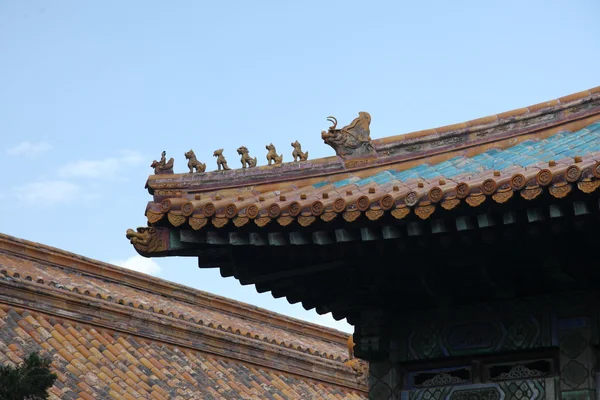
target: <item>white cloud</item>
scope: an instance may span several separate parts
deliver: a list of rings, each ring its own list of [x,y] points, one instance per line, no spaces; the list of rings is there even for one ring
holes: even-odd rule
[[[59,175],[64,178],[75,177],[102,178],[115,179],[126,167],[139,165],[143,161],[143,157],[138,152],[126,150],[121,150],[118,157],[111,157],[100,160],[81,160],[69,163],[60,168]]]
[[[7,149],[6,154],[13,156],[18,156],[23,155],[27,157],[27,158],[31,158],[38,155],[52,150],[53,146],[48,143],[44,142],[33,143],[26,141],[21,142],[21,143],[14,147]]]
[[[338,330],[347,333],[353,333],[353,327],[347,323],[345,319],[338,321],[336,321],[330,313],[322,315],[318,315],[309,322],[311,322],[319,325],[324,326]]]
[[[109,263],[116,265],[132,270],[143,273],[151,275],[157,275],[161,272],[162,268],[152,259],[143,257],[139,255],[135,255],[125,260],[120,260],[112,261]]]
[[[70,182],[57,180],[51,181],[42,181],[25,184],[14,189],[17,199],[25,203],[43,205],[52,205],[70,202],[80,197],[85,198],[82,194],[82,189],[78,186]]]

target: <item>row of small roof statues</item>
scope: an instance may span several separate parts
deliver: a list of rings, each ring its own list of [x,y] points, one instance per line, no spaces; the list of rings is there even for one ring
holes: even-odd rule
[[[166,160],[166,152],[163,150],[160,161],[154,160],[151,165],[155,174],[173,173],[174,159]],[[206,171],[206,164],[198,161],[193,150],[190,150],[184,154],[188,161],[187,165],[190,173]],[[242,168],[252,168],[257,166],[257,157],[252,158],[249,154],[249,150],[245,146],[241,146],[236,150],[241,157]],[[283,154],[278,155],[274,146],[271,142],[266,148],[268,152],[266,157],[269,165],[276,164],[281,164],[283,161]],[[306,161],[308,158],[308,152],[303,152],[301,148],[301,144],[297,141],[290,144],[294,149],[292,153],[295,162],[300,161]],[[216,162],[218,171],[231,169],[228,165],[223,153],[223,149],[218,149],[214,151],[213,156],[217,158]]]
[[[371,117],[369,113],[361,111],[358,116],[348,125],[342,128],[337,127],[337,119],[331,116],[326,119],[333,124],[327,131],[321,131],[321,139],[335,150],[337,156],[343,158],[353,156],[375,155],[375,151],[371,142],[370,131]],[[174,158],[166,159],[166,152],[163,151],[160,161],[154,161],[151,165],[155,174],[164,174],[173,173]],[[190,173],[197,172],[205,172],[206,164],[198,161],[193,151],[193,149],[185,153]],[[242,168],[252,168],[257,166],[257,158],[249,156],[249,151],[246,147],[242,146],[236,150],[241,157]],[[283,155],[278,155],[274,145],[271,143],[265,147],[268,151],[267,156],[268,165],[283,163]],[[296,141],[290,144],[294,149],[292,153],[295,162],[308,160],[308,152],[302,152],[300,142]],[[214,150],[213,156],[217,158],[217,171],[230,170],[223,153],[223,149]]]

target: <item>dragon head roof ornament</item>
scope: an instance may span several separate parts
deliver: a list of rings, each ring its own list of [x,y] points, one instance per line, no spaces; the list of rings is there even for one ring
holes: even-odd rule
[[[342,158],[357,156],[363,156],[375,153],[371,141],[369,125],[370,127],[371,117],[369,113],[362,111],[350,124],[342,128],[337,129],[337,119],[331,116],[326,119],[334,124],[326,131],[322,131],[321,136],[325,143],[332,147],[336,151],[336,155]]]

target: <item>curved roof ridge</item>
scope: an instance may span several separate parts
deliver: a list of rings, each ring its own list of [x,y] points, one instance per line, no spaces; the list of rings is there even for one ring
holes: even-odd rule
[[[246,189],[266,186],[285,182],[295,185],[319,177],[328,176],[398,164],[439,155],[446,155],[465,150],[480,148],[487,145],[506,146],[509,140],[517,137],[555,133],[559,129],[577,130],[589,123],[589,119],[600,115],[600,86],[548,101],[464,122],[413,132],[370,140],[371,151],[358,156],[335,156],[303,161],[228,170],[197,173],[185,173],[150,175],[146,183],[146,187],[150,193],[161,200],[188,197],[189,207],[194,208],[193,200],[198,204],[207,202],[204,194],[237,189],[236,195],[244,197]],[[213,200],[220,200],[222,196],[218,193]],[[180,219],[177,214],[171,218]]]
[[[345,344],[349,334],[337,330],[287,316],[242,302],[213,294],[159,278],[143,274],[107,263],[86,257],[50,246],[0,233],[0,251],[4,251],[35,260],[54,264],[61,268],[74,270],[117,282],[122,285],[133,287],[137,289],[174,298],[179,301],[214,309],[220,312],[286,329],[322,340]],[[70,263],[61,262],[60,258],[69,259]],[[49,258],[58,256],[57,261]]]
[[[93,297],[97,299],[160,315],[160,318],[170,318],[205,327],[222,332],[228,332],[240,336],[244,336],[252,340],[269,343],[313,356],[341,362],[347,361],[347,357],[335,356],[325,351],[321,352],[308,346],[297,345],[289,341],[287,342],[266,336],[261,336],[251,331],[247,331],[240,327],[233,325],[214,322],[205,322],[203,319],[181,313],[176,310],[150,306],[144,307],[144,305],[132,298],[122,297],[103,296],[98,292],[95,293],[72,284],[63,284],[59,279],[46,282],[40,278],[35,279],[29,274],[22,275],[17,272],[13,272],[11,276],[7,270],[3,268],[0,271],[0,278],[11,281],[32,282],[33,286],[43,285],[70,292],[80,295]]]
[[[376,142],[379,140],[393,141],[403,139],[410,139],[462,129],[467,128],[475,128],[482,127],[504,120],[523,116],[559,106],[570,105],[575,102],[587,99],[596,94],[600,93],[600,86],[599,86],[554,99],[523,107],[462,122],[428,129],[400,134],[373,140]]]

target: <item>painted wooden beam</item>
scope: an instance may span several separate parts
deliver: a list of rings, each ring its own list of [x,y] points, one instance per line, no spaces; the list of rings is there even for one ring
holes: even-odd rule
[[[491,227],[495,225],[495,221],[491,213],[486,213],[482,214],[478,214],[477,217],[477,221],[479,228],[486,228]]]
[[[346,242],[356,241],[357,239],[356,235],[353,232],[346,229],[336,229],[335,232],[336,241],[341,243]]]
[[[455,221],[457,231],[463,231],[470,230],[475,228],[475,225],[472,220],[471,217],[465,216],[460,216],[462,217],[457,217]]]
[[[401,235],[400,230],[393,226],[388,225],[381,227],[382,235],[383,239],[395,239],[401,237]]]
[[[432,219],[430,222],[431,226],[431,230],[433,234],[447,233],[448,229],[448,228],[445,220],[441,219]]]
[[[517,221],[517,215],[516,211],[507,211],[503,213],[503,224],[506,225],[515,224]]]
[[[372,241],[376,240],[381,239],[381,233],[376,230],[369,227],[363,227],[360,229],[361,235],[361,239],[364,241]]]
[[[289,235],[289,240],[291,245],[306,245],[310,243],[310,241],[306,234],[303,232],[290,232]]]
[[[262,234],[255,232],[253,232],[249,234],[249,241],[251,245],[258,246],[264,246],[268,244],[267,238]]]
[[[551,204],[549,207],[549,212],[550,218],[559,218],[564,216],[564,212],[561,206],[557,204]]]
[[[224,245],[229,244],[229,238],[225,235],[220,232],[212,231],[207,231],[206,236],[207,244],[214,245]]]
[[[245,234],[237,232],[230,232],[229,235],[229,242],[231,245],[238,246],[249,245],[250,243],[249,239],[247,234]]]
[[[330,232],[323,231],[319,231],[317,232],[313,232],[312,235],[313,243],[317,244],[318,245],[328,245],[334,243],[334,240],[329,233]]]
[[[588,206],[585,202],[581,201],[574,201],[573,204],[574,215],[576,216],[585,215],[590,213]]]
[[[281,232],[272,232],[267,234],[269,245],[274,246],[283,246],[288,244],[285,235]]]
[[[206,242],[206,236],[198,232],[191,230],[180,230],[179,232],[180,236],[180,240],[182,243],[205,244]]]
[[[533,223],[531,222],[536,222],[545,220],[545,216],[540,208],[530,208],[526,210],[526,211],[528,222]]]
[[[419,236],[424,234],[425,232],[424,228],[424,224],[418,221],[412,221],[407,224],[407,232],[409,236]]]

